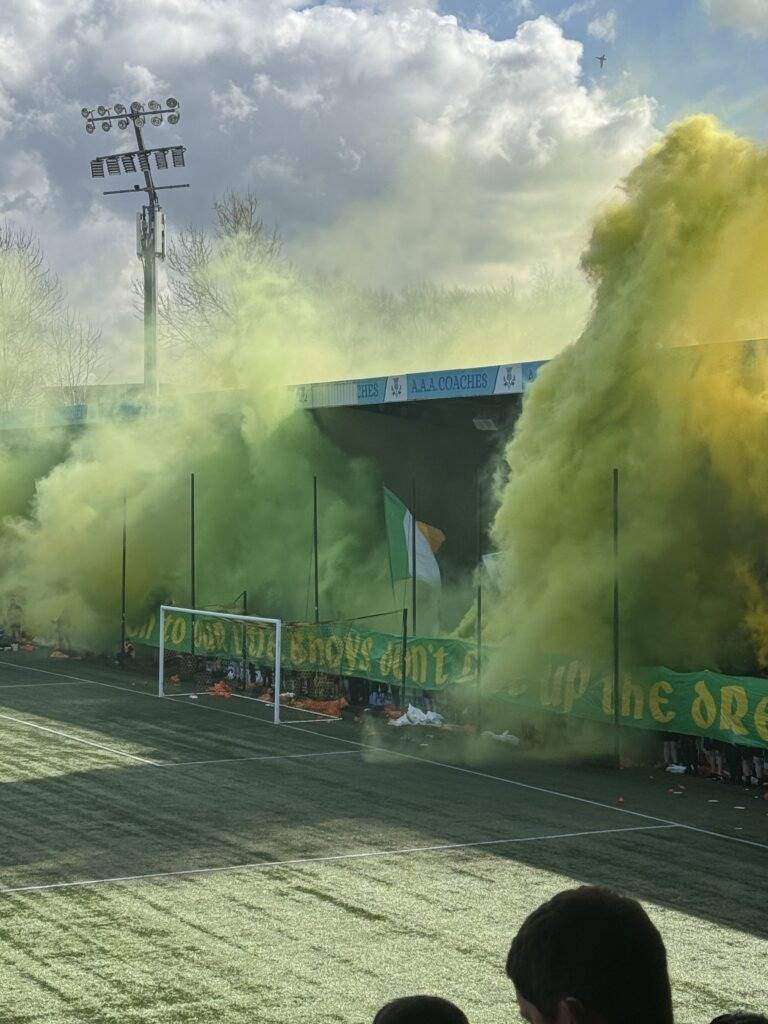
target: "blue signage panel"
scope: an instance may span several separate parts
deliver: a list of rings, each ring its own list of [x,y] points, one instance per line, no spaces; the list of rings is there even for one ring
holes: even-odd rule
[[[369,405],[437,399],[520,394],[532,383],[544,361],[531,362],[416,373],[322,383],[299,385],[294,388],[299,404],[308,408]]]

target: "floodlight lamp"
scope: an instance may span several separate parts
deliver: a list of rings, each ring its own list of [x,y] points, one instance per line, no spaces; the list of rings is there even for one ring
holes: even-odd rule
[[[149,110],[156,111],[161,109],[161,105],[158,101],[154,100],[150,100],[147,105]]]
[[[139,113],[142,109],[142,104],[137,101],[133,101],[130,106],[130,109],[133,114]]]
[[[150,118],[152,126],[159,126],[163,124],[163,119],[161,115],[154,115]]]
[[[144,126],[145,122],[145,118],[142,114],[135,117],[134,122],[136,126],[140,127]]]
[[[181,167],[185,166],[184,157],[184,147],[174,147],[171,151],[172,161],[174,167]]]
[[[90,134],[94,133],[95,131],[95,125],[92,121],[88,121],[86,124],[86,132]]]
[[[120,103],[116,103],[114,106],[114,110],[116,114],[125,114],[126,109],[124,105]]]
[[[117,123],[119,129],[124,130],[129,127],[130,121],[126,118],[120,118]]]
[[[174,112],[168,115],[168,123],[174,125],[178,123],[180,119],[180,115]]]
[[[136,167],[133,154],[124,154],[121,158],[123,169],[126,173],[135,173]]]
[[[101,122],[101,126],[102,128],[105,132],[110,130],[111,128],[111,124],[110,122],[105,120]]]
[[[102,158],[97,158],[90,161],[91,170],[91,176],[95,178],[99,177],[104,178],[104,166]]]
[[[178,107],[178,100],[173,97],[171,97],[166,100],[166,106],[170,109],[174,109]]]
[[[155,156],[156,164],[158,169],[167,169],[168,165],[167,158],[167,152],[164,150],[158,150],[155,152]]]
[[[81,114],[83,118],[88,118],[91,114],[91,113],[90,109],[83,107],[81,110]]]

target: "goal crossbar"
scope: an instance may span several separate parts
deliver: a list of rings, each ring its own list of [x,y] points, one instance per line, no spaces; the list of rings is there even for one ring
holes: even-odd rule
[[[198,617],[239,621],[245,623],[255,623],[273,626],[275,630],[274,698],[274,724],[280,724],[281,662],[282,620],[275,618],[179,607],[174,605],[161,605],[159,611],[159,659],[158,696],[165,697],[165,623],[166,613],[185,614],[192,616],[194,637],[194,619]]]

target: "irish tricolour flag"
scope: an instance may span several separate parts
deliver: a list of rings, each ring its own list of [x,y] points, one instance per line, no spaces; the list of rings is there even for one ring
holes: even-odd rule
[[[384,488],[385,521],[389,548],[391,572],[393,583],[411,578],[413,570],[412,550],[413,528],[413,518],[411,512],[394,493]],[[445,535],[437,528],[421,522],[417,520],[415,535],[416,544],[415,569],[416,579],[434,586],[439,586],[441,582],[440,570],[435,554],[445,539]]]

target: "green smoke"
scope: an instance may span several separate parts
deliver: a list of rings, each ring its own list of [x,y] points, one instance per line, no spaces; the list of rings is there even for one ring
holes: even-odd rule
[[[492,633],[509,652],[504,671],[554,652],[608,665],[611,648],[612,579],[612,469],[620,471],[620,554],[622,648],[626,662],[746,670],[765,663],[768,573],[768,405],[766,401],[766,346],[728,343],[768,335],[768,295],[764,284],[768,258],[768,154],[750,142],[723,131],[709,118],[697,117],[673,127],[624,182],[623,196],[598,217],[582,265],[595,287],[594,309],[582,336],[541,372],[506,452],[509,473],[494,526],[495,543],[504,554],[504,597],[492,612]]]

